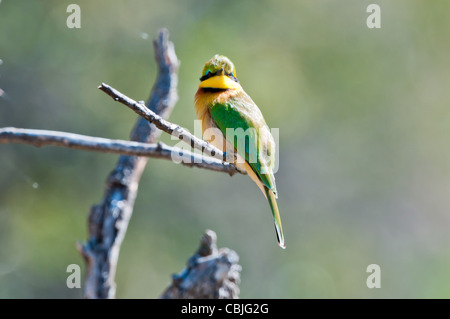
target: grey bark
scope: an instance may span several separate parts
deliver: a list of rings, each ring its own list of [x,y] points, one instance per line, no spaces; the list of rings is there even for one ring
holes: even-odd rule
[[[175,158],[182,165],[190,167],[197,167],[210,170],[227,173],[231,175],[244,172],[237,170],[235,166],[217,159],[201,154],[193,153],[187,150],[169,146],[161,142],[153,144],[139,142],[110,139],[50,130],[40,130],[8,127],[0,128],[0,143],[20,143],[33,145],[37,147],[48,146],[56,146],[82,150],[137,156],[143,156],[174,161]]]
[[[215,232],[211,230],[207,230],[203,236],[198,251],[187,261],[187,267],[178,274],[172,275],[172,283],[161,296],[162,299],[238,299],[241,267],[238,263],[239,258],[236,252],[227,248],[217,249],[217,237]]]
[[[85,298],[114,298],[116,290],[115,280],[114,280],[121,243],[125,235],[137,193],[140,178],[148,158],[122,155],[107,180],[104,197],[101,203],[92,207],[89,216],[88,228],[89,238],[83,246],[79,245],[79,249],[86,262],[87,269],[84,292]],[[175,53],[173,44],[168,39],[168,30],[160,30],[158,36],[154,41],[155,57],[158,67],[158,75],[147,104],[148,108],[163,118],[168,118],[178,98],[176,90],[178,79],[177,74],[179,63]],[[154,143],[158,140],[161,131],[144,119],[139,117],[131,134],[131,141]]]

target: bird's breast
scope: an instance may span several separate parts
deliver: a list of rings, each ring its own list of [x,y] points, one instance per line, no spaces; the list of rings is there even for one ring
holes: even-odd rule
[[[203,88],[199,88],[195,96],[194,102],[195,106],[196,113],[199,120],[203,123],[209,122],[209,109],[215,104],[219,103],[223,104],[232,97],[236,94],[236,90],[226,89],[228,90],[210,90]],[[209,128],[204,126],[203,126],[203,129]]]

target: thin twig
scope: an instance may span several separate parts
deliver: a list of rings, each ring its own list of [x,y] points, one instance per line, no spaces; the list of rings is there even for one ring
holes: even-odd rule
[[[37,147],[48,146],[56,146],[82,150],[126,155],[133,156],[142,156],[175,161],[183,165],[190,167],[196,167],[230,174],[231,176],[237,172],[243,173],[230,164],[214,158],[208,157],[175,147],[171,147],[161,142],[156,144],[152,144],[130,141],[102,138],[57,131],[28,129],[10,127],[0,128],[0,144],[15,143],[29,144]]]
[[[234,163],[236,159],[234,154],[230,154],[223,152],[207,142],[193,135],[186,129],[176,124],[170,122],[164,119],[150,110],[143,104],[135,101],[117,90],[106,84],[102,83],[98,88],[107,94],[115,100],[125,105],[142,117],[163,131],[178,138],[195,148],[210,156],[230,163]]]

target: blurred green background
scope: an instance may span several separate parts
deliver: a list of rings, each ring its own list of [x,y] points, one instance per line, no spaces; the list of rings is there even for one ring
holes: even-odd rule
[[[193,99],[203,63],[217,53],[227,55],[235,64],[242,85],[262,111],[270,127],[280,128],[280,165],[276,176],[287,247],[285,251],[277,247],[269,206],[258,189],[249,178],[186,168],[168,161],[150,160],[143,176],[131,222],[121,250],[116,279],[118,298],[157,298],[196,249],[205,228],[216,230],[219,246],[232,248],[241,256],[241,298],[450,298],[450,144],[450,40],[450,1],[376,1],[381,7],[381,30],[366,27],[368,1],[171,1],[43,1],[5,0],[0,3],[0,88],[5,92],[0,99],[0,127],[9,126],[57,130],[126,140],[137,116],[96,89],[104,81],[137,100],[146,100],[156,76],[152,40],[160,27],[168,27],[181,63],[179,74],[179,100],[169,120],[193,130]],[[101,201],[107,176],[118,156],[50,147],[39,149],[26,145],[0,145],[0,298],[81,298],[81,289],[66,288],[67,264],[84,264],[74,245],[87,237],[86,219],[90,206]],[[66,28],[66,7],[74,2],[81,6],[81,29]],[[368,264],[381,266],[381,289],[369,289],[366,285]],[[175,145],[165,133],[161,140]]]

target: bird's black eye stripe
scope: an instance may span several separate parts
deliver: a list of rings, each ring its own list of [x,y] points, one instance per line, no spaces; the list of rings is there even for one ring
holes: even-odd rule
[[[208,70],[206,74],[200,78],[200,81],[203,81],[217,74],[217,72],[213,73],[212,72]]]
[[[205,74],[205,75],[200,78],[200,81],[204,81],[216,75],[217,75],[218,72],[213,73],[209,71]],[[228,73],[230,74],[226,74],[226,76],[230,77],[232,80],[238,83],[239,83],[238,79],[235,77],[234,77],[232,73]]]

